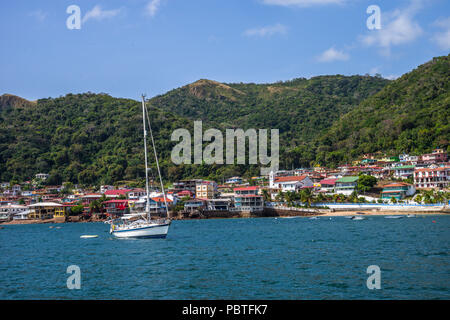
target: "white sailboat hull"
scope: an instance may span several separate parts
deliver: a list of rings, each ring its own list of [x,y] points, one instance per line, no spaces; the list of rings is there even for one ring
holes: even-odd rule
[[[114,230],[111,230],[111,234],[118,238],[166,238],[169,228],[170,224],[151,224],[147,226],[142,226],[134,228],[122,229],[118,228]]]

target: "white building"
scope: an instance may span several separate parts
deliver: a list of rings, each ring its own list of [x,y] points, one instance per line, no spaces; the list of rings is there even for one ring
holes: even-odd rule
[[[425,188],[442,189],[450,187],[450,165],[445,167],[427,168],[416,169],[414,172],[414,183],[416,188]]]
[[[49,175],[50,174],[41,173],[36,174],[36,179],[40,179],[44,181],[48,179]]]
[[[415,166],[413,165],[404,165],[406,166],[401,166],[393,167],[392,170],[394,171],[393,176],[398,179],[406,179],[413,176],[414,174]]]
[[[29,209],[27,206],[23,205],[7,205],[5,206],[1,206],[0,209],[0,219],[5,220],[9,220],[13,219],[18,220],[19,216],[17,218],[14,216],[19,215],[21,214],[19,213],[25,213],[25,219],[28,213],[29,213]]]
[[[302,188],[307,187],[313,187],[314,183],[309,177],[305,175],[299,176],[287,176],[275,177],[272,171],[269,175],[269,189],[279,189],[283,192],[293,191],[297,191]]]
[[[110,190],[114,190],[115,188],[114,186],[108,185],[104,185],[100,186],[100,193],[104,194],[106,191]]]
[[[225,182],[225,184],[241,184],[243,181],[243,179],[239,177],[232,177],[228,179]]]

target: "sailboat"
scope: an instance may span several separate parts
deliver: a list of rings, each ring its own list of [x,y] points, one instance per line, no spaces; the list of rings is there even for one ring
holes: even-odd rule
[[[150,122],[148,115],[148,110],[146,113],[145,99],[145,95],[142,95],[143,130],[144,143],[145,163],[146,191],[146,204],[145,211],[125,216],[110,222],[110,234],[118,238],[166,238],[171,222],[168,209],[166,197],[162,181],[158,159]],[[146,114],[156,162],[164,200],[167,219],[151,219],[150,208],[149,181],[148,176],[147,145]]]

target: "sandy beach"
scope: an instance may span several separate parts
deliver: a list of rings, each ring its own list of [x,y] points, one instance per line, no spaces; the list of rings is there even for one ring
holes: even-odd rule
[[[436,215],[449,215],[450,213],[448,213],[440,211],[430,211],[426,212],[422,211],[409,211],[411,212],[403,211],[384,211],[366,210],[362,210],[360,211],[339,211],[322,214],[319,216],[352,216],[357,215],[357,212],[362,213],[367,216],[371,216],[394,215],[406,215],[410,214],[419,215],[429,215],[427,216]]]

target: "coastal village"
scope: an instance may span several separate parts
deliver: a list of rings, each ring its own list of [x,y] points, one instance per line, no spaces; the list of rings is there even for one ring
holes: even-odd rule
[[[253,177],[245,179],[241,177],[231,177],[221,183],[200,179],[189,179],[167,183],[166,198],[158,188],[152,186],[150,192],[150,213],[155,216],[164,216],[167,205],[173,219],[266,216],[299,215],[312,215],[330,211],[368,210],[379,211],[400,210],[403,206],[410,212],[412,208],[419,212],[447,212],[449,207],[450,187],[450,165],[447,152],[438,148],[431,153],[414,156],[405,154],[389,157],[379,154],[364,154],[359,161],[332,169],[318,166],[306,169],[280,170],[263,177]],[[125,185],[117,186],[103,185],[98,188],[82,188],[69,182],[55,186],[45,184],[50,175],[38,172],[32,180],[19,183],[0,182],[0,222],[5,223],[24,223],[102,221],[122,216],[146,206],[146,190],[142,188],[132,188]]]

